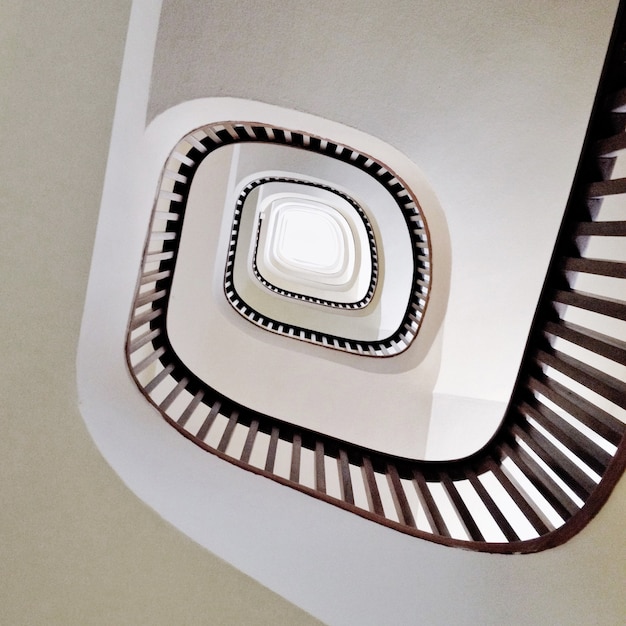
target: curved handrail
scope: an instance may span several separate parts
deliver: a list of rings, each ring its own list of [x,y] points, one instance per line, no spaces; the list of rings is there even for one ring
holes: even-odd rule
[[[327,347],[373,357],[385,357],[397,355],[409,346],[417,334],[430,297],[430,248],[428,228],[419,208],[418,201],[400,179],[384,164],[348,146],[340,145],[313,135],[257,123],[226,122],[203,127],[186,136],[176,146],[169,158],[159,192],[157,206],[164,205],[162,215],[173,215],[177,218],[158,217],[151,226],[153,248],[155,238],[161,241],[163,236],[158,230],[167,222],[167,240],[163,242],[163,250],[172,253],[160,258],[161,270],[173,272],[161,280],[159,287],[167,289],[164,299],[166,305],[176,260],[177,243],[181,233],[189,190],[196,171],[202,161],[214,151],[229,145],[244,143],[266,143],[289,146],[321,154],[349,164],[369,175],[383,187],[397,206],[406,224],[413,258],[411,289],[405,311],[398,328],[387,338],[376,340],[351,339],[282,322],[256,311],[238,294],[233,278],[236,238],[234,231],[226,263],[224,287],[228,301],[249,321],[268,330]],[[373,271],[378,274],[378,255],[372,257]],[[144,260],[151,264],[156,257]]]
[[[626,367],[626,344],[624,340],[626,264],[601,242],[626,237],[626,218],[616,219],[602,207],[603,197],[626,197],[626,178],[610,178],[616,156],[626,149],[625,124],[615,122],[626,110],[626,80],[621,53],[626,38],[625,3],[621,3],[577,172],[510,402],[499,429],[484,447],[468,457],[452,461],[421,461],[394,456],[356,445],[256,412],[226,397],[195,376],[178,357],[169,342],[165,321],[185,198],[179,191],[186,183],[194,157],[207,150],[207,143],[198,132],[187,137],[188,152],[172,155],[166,173],[174,183],[171,190],[162,188],[153,219],[128,332],[127,353],[128,366],[142,393],[174,428],[203,448],[232,463],[397,530],[446,545],[482,551],[510,553],[533,552],[558,545],[579,531],[599,510],[626,467],[626,386],[620,368]],[[250,136],[250,125],[225,125],[204,135],[211,140]],[[580,290],[578,283],[590,276],[601,277],[603,291],[594,291],[594,283]],[[585,254],[590,242],[593,256]]]
[[[378,279],[378,259],[377,248],[373,230],[365,212],[357,202],[347,194],[327,185],[320,183],[282,176],[266,176],[255,180],[244,187],[236,203],[235,214],[233,221],[233,242],[230,248],[234,256],[242,209],[246,198],[253,189],[262,184],[269,182],[279,182],[296,183],[300,185],[326,190],[341,198],[352,207],[361,220],[366,233],[369,245],[368,254],[371,266],[371,276],[367,291],[360,300],[351,302],[336,301],[310,296],[281,288],[273,284],[263,276],[258,266],[258,248],[263,219],[259,216],[255,237],[252,265],[252,271],[258,281],[271,291],[283,296],[323,306],[351,310],[361,309],[368,305],[373,298]],[[228,266],[225,278],[225,283],[232,282],[232,265]],[[227,298],[231,301],[227,292]]]

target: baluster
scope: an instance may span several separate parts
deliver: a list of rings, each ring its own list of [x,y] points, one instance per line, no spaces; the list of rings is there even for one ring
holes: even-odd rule
[[[139,349],[145,345],[150,342],[161,334],[161,328],[156,328],[147,331],[129,343],[128,352],[130,356]]]
[[[194,396],[189,404],[185,409],[176,422],[183,428],[187,422],[196,409],[199,405],[204,395],[204,391],[198,391]]]
[[[159,405],[159,409],[162,411],[167,411],[167,410],[173,402],[184,389],[189,381],[185,378],[182,378],[174,388]]]
[[[556,322],[550,321],[545,324],[545,332],[587,349],[594,353],[605,357],[626,366],[626,342],[590,329],[562,320]]]
[[[377,515],[384,516],[384,511],[375,475],[370,458],[367,456],[363,456],[362,472],[364,475],[364,484],[366,488],[366,493],[370,510]]]
[[[249,461],[256,437],[258,431],[259,423],[258,419],[253,419],[248,429],[248,431],[242,452],[240,458],[241,461],[245,463],[249,463]]]
[[[510,457],[515,464],[525,476],[541,494],[563,520],[567,520],[579,510],[578,506],[573,502],[569,496],[562,491],[528,453],[515,442],[515,450],[508,444],[502,444],[502,449],[506,455]]]
[[[223,453],[225,453],[233,433],[239,417],[239,411],[233,411],[230,416],[226,427],[223,433],[220,441],[217,447],[217,450]]]
[[[520,411],[534,420],[551,434],[590,468],[601,476],[612,457],[610,454],[578,430],[555,413],[543,405],[537,400],[533,400],[533,405],[523,402],[520,406]]]
[[[505,490],[526,519],[539,535],[546,534],[555,528],[532,498],[521,487],[514,484],[503,471],[501,466],[490,457],[486,461],[485,466],[494,476],[498,482]]]
[[[512,433],[521,440],[525,442],[528,446],[549,468],[583,500],[595,489],[596,483],[560,450],[549,441],[529,423],[513,426]]]
[[[516,541],[520,538],[509,522],[506,516],[500,508],[495,502],[476,474],[472,469],[467,469],[465,473],[467,478],[492,517],[508,541]]]
[[[387,474],[390,486],[391,493],[398,517],[400,522],[404,524],[412,527],[416,526],[415,520],[405,493],[396,467],[391,463],[387,465]]]
[[[132,367],[134,374],[138,374],[141,372],[163,355],[165,352],[165,347],[161,347],[151,353],[146,357],[138,363]]]
[[[219,412],[221,405],[220,401],[216,401],[211,407],[210,411],[196,435],[196,437],[202,441],[204,441],[213,423]]]
[[[419,500],[421,504],[429,525],[433,533],[446,537],[451,536],[446,524],[432,495],[424,477],[416,468],[413,473],[413,483]]]
[[[162,382],[170,375],[174,368],[174,364],[168,364],[163,370],[152,379],[149,383],[144,386],[144,391],[149,394]]]
[[[567,413],[614,445],[618,445],[626,429],[626,425],[607,412],[572,391],[557,381],[546,378],[545,380],[533,382],[537,391],[553,402]]]
[[[279,429],[275,425],[272,429],[267,454],[265,467],[265,471],[269,472],[273,472],[276,456],[277,447],[279,435]]]
[[[354,504],[354,498],[350,473],[348,457],[346,452],[343,448],[339,450],[338,465],[342,499],[349,504]]]
[[[540,362],[552,367],[591,390],[606,398],[622,408],[626,408],[626,384],[603,372],[565,354],[555,351],[553,355],[539,349],[537,356]]]
[[[292,451],[290,471],[290,481],[298,484],[300,476],[301,454],[301,446],[302,440],[300,434],[294,434],[292,441]]]
[[[315,484],[316,490],[322,493],[326,494],[325,465],[324,445],[321,440],[317,440],[315,444]]]
[[[440,481],[447,493],[453,505],[459,519],[463,525],[470,538],[475,541],[484,541],[484,536],[478,527],[474,518],[461,496],[455,484],[445,472],[440,475]]]

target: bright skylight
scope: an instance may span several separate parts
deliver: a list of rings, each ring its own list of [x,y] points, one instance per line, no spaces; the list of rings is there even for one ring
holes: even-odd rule
[[[248,270],[270,291],[277,290],[286,297],[306,298],[311,302],[326,306],[329,302],[342,303],[361,308],[371,299],[376,283],[372,262],[375,254],[373,236],[363,210],[352,198],[309,180],[296,179],[294,173],[283,175],[261,183],[247,193],[243,202],[243,224],[253,217],[255,221],[249,236]]]
[[[335,274],[345,269],[346,260],[346,242],[345,229],[349,229],[347,225],[342,229],[338,219],[345,221],[335,210],[332,216],[324,205],[301,198],[285,198],[274,203],[277,214],[276,226],[271,246],[274,256],[286,266],[292,266],[313,271],[320,274]]]

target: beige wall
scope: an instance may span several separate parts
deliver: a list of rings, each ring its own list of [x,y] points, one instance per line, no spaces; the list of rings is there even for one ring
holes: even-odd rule
[[[0,402],[3,430],[0,440],[1,503],[0,508],[0,624],[134,624],[308,624],[316,621],[196,545],[163,521],[127,490],[97,452],[79,415],[75,387],[75,353],[104,172],[130,1],[118,0],[107,2],[2,0],[0,4],[0,71],[2,130],[0,261],[1,364]]]

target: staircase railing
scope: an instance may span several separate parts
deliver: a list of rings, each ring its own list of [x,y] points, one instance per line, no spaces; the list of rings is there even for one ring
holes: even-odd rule
[[[531,552],[558,545],[580,530],[599,510],[626,467],[626,254],[626,178],[621,176],[619,156],[626,151],[626,70],[624,59],[626,36],[625,3],[621,3],[577,172],[510,402],[498,431],[484,447],[468,457],[452,461],[417,461],[367,449],[251,410],[214,390],[185,367],[170,345],[165,322],[185,199],[180,192],[195,162],[216,139],[197,132],[184,139],[184,153],[172,153],[155,210],[128,332],[127,357],[130,370],[142,393],[174,428],[204,449],[236,465],[403,532],[443,544],[484,551],[512,553]],[[226,124],[219,132],[234,139],[250,134],[250,127]],[[418,321],[423,293],[416,287],[417,308],[407,311]]]

